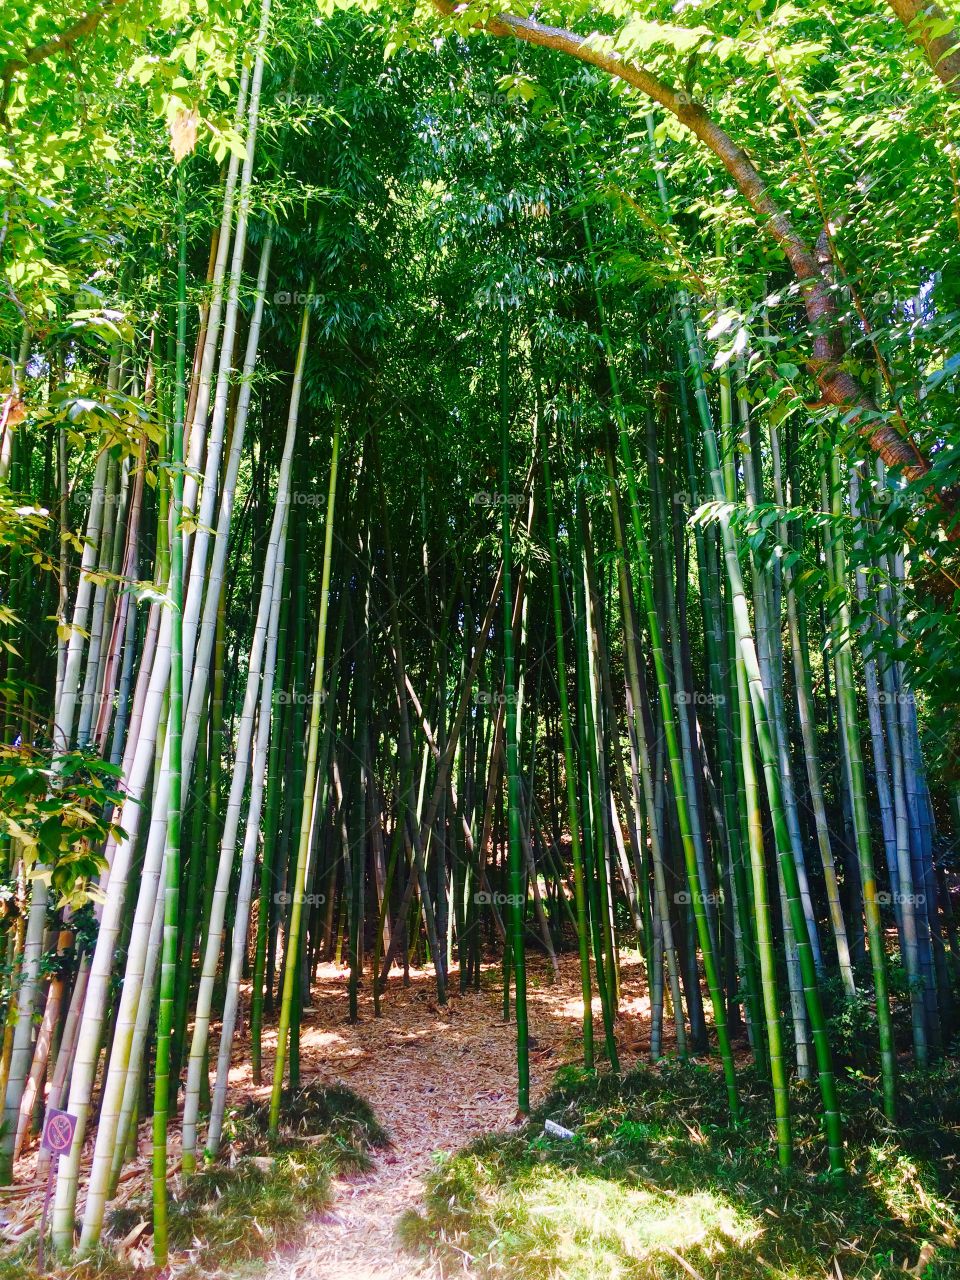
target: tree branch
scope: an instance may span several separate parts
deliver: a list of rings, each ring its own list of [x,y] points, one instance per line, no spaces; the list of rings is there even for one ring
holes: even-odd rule
[[[103,19],[124,5],[129,0],[104,0],[100,6],[84,15],[60,34],[29,49],[21,57],[9,57],[0,68],[0,115],[5,111],[12,79],[17,72],[39,64],[61,50],[69,48],[79,40],[93,32]]]
[[[587,37],[506,11],[483,23],[483,29],[497,37],[511,37],[542,47],[557,50],[598,68],[634,86],[667,110],[719,158],[764,229],[783,250],[801,287],[807,316],[814,330],[813,357],[807,362],[820,388],[822,402],[847,411],[870,447],[888,466],[896,468],[911,480],[920,479],[932,469],[910,436],[902,434],[893,422],[880,421],[876,406],[854,376],[840,367],[843,350],[836,322],[836,304],[813,251],[795,229],[787,213],[775,204],[751,159],[709,115],[703,106],[649,71],[617,52],[610,38],[594,33]],[[449,0],[433,0],[435,7],[448,17],[456,12]],[[936,500],[953,514],[953,504],[945,495],[935,494]],[[899,3],[911,3],[915,0],[895,0]]]

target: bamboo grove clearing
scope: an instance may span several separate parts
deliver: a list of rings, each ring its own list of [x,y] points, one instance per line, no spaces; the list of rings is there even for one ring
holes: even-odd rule
[[[827,5],[599,0],[510,13],[476,3],[316,5],[303,0],[107,0],[86,10],[61,0],[11,0],[0,23],[0,623],[2,986],[0,1184],[47,1175],[43,1117],[66,1110],[77,1129],[55,1172],[49,1223],[57,1266],[94,1256],[142,1124],[153,1134],[149,1232],[158,1268],[176,1254],[183,1225],[239,1141],[251,1171],[273,1160],[286,1197],[322,1211],[327,1187],[302,1126],[312,1106],[330,1169],[364,1167],[384,1134],[361,1098],[334,1103],[302,1077],[301,1026],[324,966],[343,966],[349,1024],[385,1017],[414,977],[429,971],[434,1010],[498,984],[513,1037],[518,1134],[499,1151],[498,1196],[522,1184],[531,1126],[529,986],[575,966],[582,1019],[553,1108],[598,1136],[564,1164],[586,1178],[602,1150],[635,1172],[687,1081],[732,1145],[708,1176],[723,1179],[752,1138],[749,1180],[822,1178],[835,1196],[873,1150],[924,1120],[943,1175],[956,1126],[958,830],[960,227],[960,26],[947,5],[859,0]],[[480,1257],[484,1227],[456,1236],[437,1218],[481,1172],[483,1153],[434,1183],[426,1217],[403,1228],[410,1246]],[[624,1076],[623,957],[643,969],[651,1071]],[[922,1267],[953,1247],[956,1211],[948,1195]],[[241,1105],[229,1076],[239,1045],[259,1101]]]

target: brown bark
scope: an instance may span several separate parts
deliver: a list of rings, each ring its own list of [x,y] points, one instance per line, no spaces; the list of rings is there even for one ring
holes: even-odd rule
[[[635,86],[670,113],[719,158],[764,229],[783,251],[803,291],[805,310],[814,332],[813,355],[808,364],[817,381],[823,403],[834,405],[849,414],[873,452],[912,481],[930,472],[930,464],[911,439],[900,431],[894,422],[880,420],[874,403],[855,377],[839,365],[844,350],[835,324],[836,306],[814,252],[795,229],[788,214],[775,204],[751,159],[709,115],[702,104],[616,51],[610,38],[594,33],[587,37],[506,11],[485,22],[484,29],[497,37],[510,36],[535,45],[560,51]],[[953,516],[954,504],[947,496],[936,493],[933,497]],[[455,11],[448,0],[434,0],[435,7],[448,16]]]
[[[950,18],[935,2],[921,3],[916,0],[888,0],[889,7],[905,27],[910,38],[924,53],[935,74],[952,93],[960,95],[960,37],[954,27],[940,34],[936,34],[938,28]]]

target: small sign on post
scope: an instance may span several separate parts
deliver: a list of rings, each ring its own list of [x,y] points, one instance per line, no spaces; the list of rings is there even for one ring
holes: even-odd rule
[[[38,1258],[38,1271],[44,1272],[44,1244],[47,1218],[54,1180],[60,1156],[68,1152],[72,1146],[77,1124],[77,1118],[66,1111],[50,1108],[46,1114],[41,1139],[41,1148],[51,1154],[47,1183],[39,1231]]]
[[[77,1122],[77,1118],[65,1111],[51,1108],[47,1111],[41,1141],[41,1148],[48,1151],[54,1156],[58,1156],[68,1151],[72,1144]]]

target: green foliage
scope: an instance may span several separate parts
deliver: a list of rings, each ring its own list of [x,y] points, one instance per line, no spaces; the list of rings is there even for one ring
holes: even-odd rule
[[[323,1086],[311,1084],[294,1091],[285,1090],[281,1097],[281,1112],[278,1143],[296,1145],[309,1141],[313,1150],[341,1169],[361,1172],[370,1167],[369,1150],[388,1145],[389,1137],[367,1102],[344,1085]],[[229,1115],[226,1134],[235,1141],[247,1135],[255,1142],[259,1142],[269,1129],[269,1106],[265,1103],[251,1103]]]
[[[0,748],[0,834],[17,841],[30,878],[45,879],[55,892],[57,905],[77,909],[99,894],[94,882],[105,865],[101,851],[108,834],[120,832],[108,816],[123,798],[116,784],[121,770],[88,751],[57,753],[23,746]]]
[[[185,0],[161,0],[109,6],[105,17],[77,33],[64,48],[56,43],[71,33],[81,14],[70,4],[17,0],[6,7],[0,33],[0,104],[4,126],[0,143],[0,201],[6,209],[3,304],[39,332],[53,322],[73,292],[90,281],[92,248],[108,263],[112,258],[117,228],[145,220],[162,228],[165,210],[156,206],[157,186],[149,198],[129,179],[161,171],[169,154],[166,132],[180,111],[196,112],[201,138],[219,164],[227,150],[237,145],[228,107],[236,84],[236,51],[242,43],[249,8],[243,0],[215,0],[195,11]],[[24,67],[32,52],[52,42],[48,55]]]
[[[132,1276],[145,1274],[133,1259],[121,1259],[109,1246],[103,1245],[94,1250],[84,1258],[64,1265],[47,1257],[47,1265],[42,1275],[52,1277],[56,1280],[128,1280]],[[36,1241],[28,1236],[27,1242],[14,1251],[0,1255],[0,1280],[39,1280],[41,1273],[36,1269],[37,1253]]]
[[[268,1109],[264,1104],[251,1104],[233,1116],[228,1126],[231,1164],[213,1163],[193,1176],[170,1202],[170,1243],[175,1250],[189,1253],[200,1270],[206,1271],[270,1254],[292,1242],[300,1232],[305,1217],[328,1209],[332,1198],[330,1175],[357,1172],[369,1167],[369,1150],[386,1143],[386,1135],[368,1104],[345,1087],[309,1085],[286,1097],[284,1121],[277,1141],[267,1141]],[[114,1234],[125,1232],[123,1222],[112,1228]]]
[[[327,1154],[304,1146],[282,1150],[271,1156],[240,1158],[232,1167],[204,1170],[188,1181],[182,1194],[170,1200],[170,1245],[176,1250],[192,1254],[200,1270],[207,1271],[272,1253],[296,1239],[307,1215],[324,1211],[331,1204],[330,1175],[333,1168]]]
[[[342,416],[351,472],[363,476],[374,438],[389,484],[382,499],[398,536],[397,579],[414,585],[416,618],[428,624],[405,658],[413,688],[434,690],[437,624],[453,598],[455,630],[487,591],[497,560],[496,481],[496,338],[507,312],[518,336],[510,456],[529,462],[547,430],[559,465],[599,524],[609,515],[602,452],[611,416],[609,376],[582,227],[588,212],[630,430],[640,441],[650,415],[662,455],[640,471],[644,520],[655,483],[668,487],[676,548],[694,587],[693,538],[714,536],[718,507],[703,503],[700,446],[684,456],[686,380],[675,364],[677,287],[694,294],[711,398],[729,376],[761,435],[775,423],[783,443],[790,497],[723,509],[757,563],[793,569],[813,659],[816,701],[827,706],[831,625],[840,605],[824,574],[824,548],[842,526],[852,567],[869,575],[870,598],[851,626],[865,650],[902,665],[918,700],[938,813],[957,775],[958,559],[924,481],[877,475],[861,429],[891,423],[916,440],[942,489],[960,483],[956,386],[960,316],[955,219],[958,109],[878,5],[835,7],[551,1],[536,14],[632,55],[720,123],[754,161],[771,198],[811,247],[829,221],[835,317],[810,323],[799,284],[719,165],[674,118],[655,112],[656,136],[677,209],[672,224],[663,215],[647,141],[647,99],[554,52],[491,38],[477,27],[496,6],[468,4],[447,23],[422,10],[277,1],[272,29],[249,227],[254,249],[270,227],[276,243],[256,375],[251,441],[241,466],[227,599],[227,654],[244,652],[259,567],[299,296],[311,285],[312,331],[303,406],[312,431],[297,464],[305,492],[326,464],[332,409]],[[76,570],[91,461],[105,445],[125,460],[147,453],[146,529],[154,529],[170,388],[171,127],[200,138],[186,175],[193,336],[225,162],[240,148],[232,117],[240,69],[257,16],[255,4],[151,1],[114,12],[64,50],[4,78],[0,163],[3,248],[0,341],[12,364],[25,338],[28,357],[17,402],[0,397],[16,442],[9,489],[0,484],[0,644],[6,649],[5,727],[13,738],[34,691],[54,688],[55,581],[32,585],[33,568]],[[766,1163],[765,1110],[753,1104],[744,1134],[732,1134],[708,1076],[664,1074],[635,1084],[570,1075],[554,1101],[579,1134],[570,1145],[523,1136],[490,1142],[448,1166],[447,1211],[484,1266],[592,1267],[683,1270],[667,1249],[686,1241],[697,1268],[750,1277],[780,1191],[798,1200],[837,1248],[838,1192],[779,1182]],[[88,903],[117,789],[99,760],[8,745],[0,765],[0,833],[22,846],[31,874],[50,877],[61,905]],[[278,1241],[287,1238],[302,1185],[280,1151],[258,1154],[266,1117],[254,1109],[229,1120],[249,1186],[209,1170],[183,1200],[181,1228],[226,1253],[243,1247],[233,1218],[261,1211]],[[879,1276],[944,1215],[922,1141],[879,1128],[892,1154],[875,1168],[867,1146],[857,1144],[849,1239],[887,1251]],[[307,1090],[291,1099],[283,1139],[324,1197],[322,1167],[362,1168],[384,1133],[352,1100]],[[819,402],[809,356],[829,329],[846,339],[840,366],[873,395],[873,406],[845,414]],[[18,59],[74,20],[67,3],[19,2],[1,36],[0,58]],[[865,508],[835,517],[821,509],[823,444],[836,442],[859,467]],[[833,1036],[847,1062],[869,1073],[874,1017],[868,997],[831,1002]],[[539,522],[518,537],[530,617],[542,617],[546,557]],[[836,734],[818,717],[830,817],[842,831],[843,795]],[[796,1086],[799,1142],[807,1170],[818,1167],[817,1117],[808,1089]],[[691,606],[682,618],[695,679],[705,673],[707,619]],[[785,1238],[818,1275],[831,1259],[790,1212]],[[139,389],[153,376],[155,398],[106,388],[111,359]],[[733,443],[735,472],[754,451],[765,480],[770,446]],[[315,562],[320,521],[300,521],[304,565]],[[720,719],[712,705],[699,715],[707,755],[715,750]],[[887,590],[899,598],[875,638],[873,595]],[[604,524],[597,553],[606,593],[614,560]],[[244,694],[233,670],[226,693],[228,723]],[[127,584],[140,606],[160,598],[159,587]],[[906,1040],[907,987],[900,981],[896,1013]],[[423,572],[425,553],[443,547],[441,573]],[[494,656],[478,680],[484,691],[499,679]],[[893,1226],[876,1225],[888,1198],[897,1207]],[[615,600],[603,618],[612,636],[621,622]],[[660,1086],[669,1115],[644,1100]],[[376,659],[389,671],[389,648],[377,637]],[[865,1134],[877,1117],[853,1112]],[[215,1207],[230,1208],[220,1236]]]
[[[772,1162],[767,1132],[765,1088],[750,1071],[741,1074],[746,1120],[737,1130],[728,1125],[722,1081],[715,1071],[663,1063],[619,1077],[576,1078],[568,1071],[522,1132],[487,1139],[441,1161],[430,1178],[426,1215],[406,1214],[400,1225],[401,1236],[410,1248],[427,1250],[447,1265],[467,1255],[479,1274],[529,1279],[556,1275],[641,1280],[699,1274],[730,1280],[775,1275],[805,1280],[824,1275],[837,1258],[841,1271],[891,1279],[929,1252],[929,1274],[946,1278],[960,1261],[955,1242],[958,1222],[950,1171],[960,1151],[960,1112],[955,1068],[905,1078],[902,1083],[903,1125],[889,1127],[855,1087],[843,1086],[841,1101],[848,1121],[850,1174],[843,1185],[822,1178],[817,1093],[808,1085],[793,1085],[800,1170],[785,1176]],[[548,1117],[575,1131],[574,1140],[554,1139],[541,1131]]]

